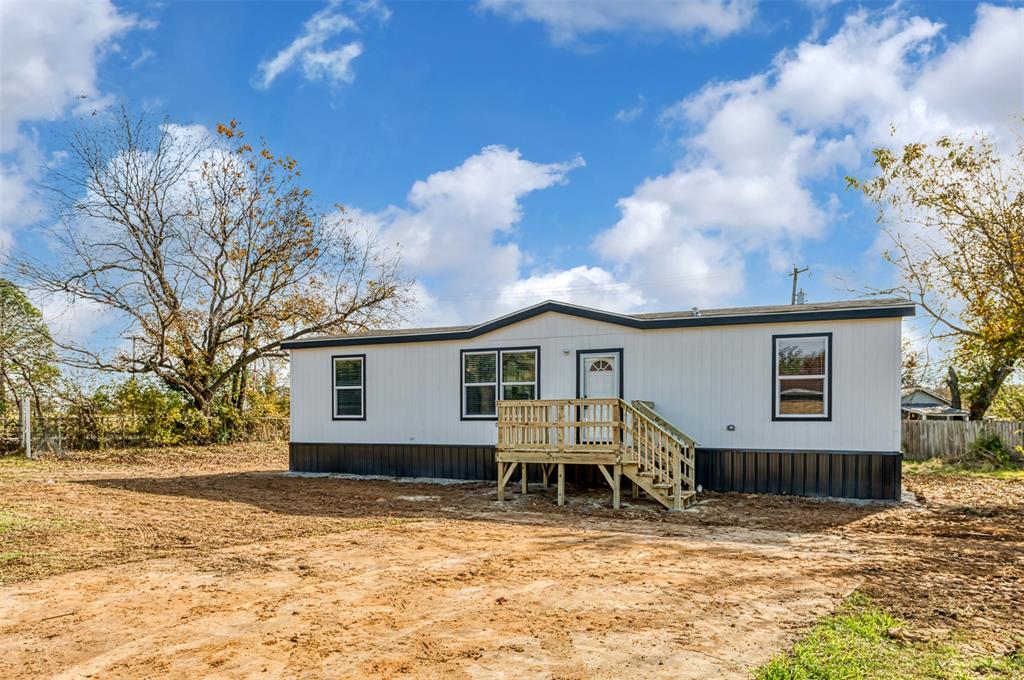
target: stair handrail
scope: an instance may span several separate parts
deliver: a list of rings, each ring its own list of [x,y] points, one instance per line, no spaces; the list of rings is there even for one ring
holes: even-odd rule
[[[623,425],[623,432],[631,432],[632,455],[639,466],[654,465],[672,486],[673,491],[672,496],[674,509],[682,509],[683,505],[682,493],[685,487],[691,494],[696,491],[695,478],[695,456],[696,442],[687,435],[673,426],[653,410],[652,405],[638,400],[630,403],[620,398],[621,417]],[[646,449],[646,455],[642,455],[645,450],[636,439],[637,434],[651,429],[659,433],[675,445],[666,449],[658,447],[654,450]],[[628,431],[625,426],[627,412],[633,419]],[[622,441],[623,453],[627,452],[626,440],[624,436]],[[644,440],[649,441],[644,433]]]
[[[664,431],[681,443],[683,446],[697,447],[697,442],[691,437],[677,428],[668,421],[655,410],[652,402],[641,400],[633,400],[630,405],[643,416],[652,421]]]

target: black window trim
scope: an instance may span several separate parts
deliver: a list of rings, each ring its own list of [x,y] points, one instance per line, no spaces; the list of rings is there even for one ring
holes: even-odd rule
[[[461,421],[497,421],[497,405],[495,415],[466,416],[465,409],[464,358],[465,354],[496,352],[496,386],[495,391],[496,401],[500,400],[502,388],[502,365],[501,356],[502,352],[534,351],[536,358],[536,399],[541,399],[541,346],[494,347],[468,348],[460,349],[458,386],[459,394],[459,415]]]
[[[771,370],[772,393],[770,406],[771,410],[771,419],[775,422],[832,422],[833,405],[832,400],[832,393],[833,373],[832,369],[833,345],[833,332],[809,332],[811,333],[787,334],[772,334],[771,339],[771,351],[772,355]],[[777,339],[796,338],[814,338],[812,337],[826,338],[827,342],[826,381],[826,413],[821,416],[777,416],[778,383],[777,370]]]
[[[366,386],[366,353],[362,354],[354,354],[332,355],[331,360],[332,391],[331,404],[332,421],[364,421],[367,419],[366,398],[367,384]],[[337,384],[336,361],[339,359],[359,359],[361,370],[361,390],[362,394],[361,413],[359,416],[339,416],[337,412]]]

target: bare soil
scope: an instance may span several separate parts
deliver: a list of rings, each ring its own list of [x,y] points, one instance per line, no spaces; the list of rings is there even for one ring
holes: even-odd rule
[[[47,677],[491,677],[607,678],[632,677],[741,677],[784,648],[856,587],[930,635],[1003,655],[1024,641],[1024,481],[930,475],[906,477],[922,503],[895,507],[736,494],[702,494],[700,504],[680,514],[641,500],[618,512],[610,509],[610,489],[570,491],[568,507],[556,508],[553,492],[538,488],[499,505],[493,484],[437,484],[283,475],[287,454],[283,444],[80,454],[72,460],[0,463],[0,678]]]

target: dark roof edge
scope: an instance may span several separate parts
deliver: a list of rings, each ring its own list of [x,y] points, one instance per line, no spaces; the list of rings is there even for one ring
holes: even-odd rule
[[[656,319],[639,319],[623,315],[548,301],[464,330],[361,337],[357,335],[349,337],[297,339],[281,343],[282,349],[297,349],[418,342],[461,340],[470,339],[547,312],[557,312],[573,316],[639,329],[655,329],[820,321],[888,318],[914,316],[916,309],[914,303],[863,308],[766,313]]]

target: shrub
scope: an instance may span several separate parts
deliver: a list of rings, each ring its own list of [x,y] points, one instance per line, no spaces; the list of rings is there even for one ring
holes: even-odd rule
[[[997,434],[982,431],[968,448],[968,461],[987,464],[997,467],[1003,467],[1011,464],[1011,451]]]

